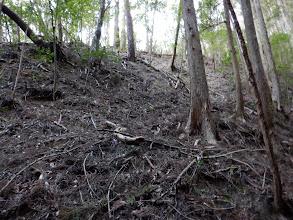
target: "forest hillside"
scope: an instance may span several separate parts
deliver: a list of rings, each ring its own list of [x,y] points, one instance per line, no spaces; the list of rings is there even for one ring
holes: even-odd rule
[[[192,219],[293,219],[293,18],[293,5],[291,0],[131,0],[1,0],[0,5],[0,219]]]
[[[222,139],[217,145],[204,144],[198,135],[186,136],[184,129],[188,114],[189,86],[184,82],[188,74],[183,68],[180,79],[164,71],[165,65],[169,65],[170,57],[161,56],[153,58],[155,67],[146,64],[143,56],[136,62],[125,61],[123,53],[120,58],[112,55],[103,61],[98,70],[89,64],[87,71],[73,66],[81,65],[79,56],[71,54],[71,63],[58,63],[60,75],[56,101],[52,101],[51,80],[52,66],[40,60],[42,56],[36,47],[30,44],[25,44],[24,69],[18,83],[15,104],[11,105],[9,99],[16,75],[20,54],[20,45],[1,44],[1,51],[1,165],[1,211],[0,215],[2,219],[28,218],[39,219],[105,219],[109,218],[128,219],[138,218],[149,219],[259,219],[275,214],[271,212],[272,193],[271,189],[272,179],[267,158],[257,123],[257,116],[254,104],[250,99],[245,100],[245,121],[231,119],[236,98],[232,95],[234,88],[231,79],[231,68],[221,68],[214,70],[212,61],[208,57],[205,61],[213,114]],[[275,116],[278,137],[282,144],[278,154],[285,198],[292,201],[292,159],[293,136],[290,132],[288,120],[278,112]]]

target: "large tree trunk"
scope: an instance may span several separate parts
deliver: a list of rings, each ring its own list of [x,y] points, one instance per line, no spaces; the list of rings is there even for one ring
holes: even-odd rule
[[[255,4],[256,13],[259,21],[262,38],[263,38],[265,53],[268,60],[268,66],[269,68],[268,73],[271,79],[272,83],[272,100],[277,103],[277,106],[278,110],[282,110],[281,109],[280,86],[279,81],[276,71],[276,67],[271,47],[265,22],[261,8],[260,1],[258,0],[254,0]]]
[[[3,5],[2,11],[19,26],[30,39],[30,40],[38,46],[42,48],[46,48],[50,49],[51,52],[54,52],[53,42],[49,42],[44,40],[43,39],[38,37],[28,25],[28,24],[23,21],[21,17],[5,5]],[[66,62],[66,57],[62,51],[59,45],[57,43],[57,60],[65,60]]]
[[[255,75],[252,62],[249,58],[248,52],[240,26],[230,0],[227,0],[230,12],[233,18],[235,27],[237,31],[239,39],[240,39],[244,57],[246,62],[249,73],[249,79],[253,87],[255,95],[257,100],[256,104],[258,113],[258,117],[261,131],[262,132],[266,148],[267,154],[269,158],[270,165],[273,176],[274,186],[273,184],[274,192],[274,202],[277,208],[282,211],[283,207],[282,192],[282,188],[280,174],[276,157],[274,152],[273,145],[271,138],[274,134],[274,124],[267,121],[270,116],[271,110],[264,108],[265,104],[262,102],[268,100],[261,98],[261,94],[265,92],[265,91],[259,89],[257,85],[257,79]],[[241,0],[241,2],[244,18],[245,20],[249,19],[252,20],[252,16],[250,2],[246,0]],[[253,45],[256,46],[255,50],[250,49],[251,59],[255,58],[256,54],[252,55],[258,50],[258,45]],[[246,27],[247,34],[251,33],[252,35],[253,31],[247,29],[254,29],[254,26]],[[253,40],[256,41],[256,35],[254,32],[254,37],[250,36],[247,40],[249,41]],[[250,18],[244,16],[250,14]],[[251,46],[251,41],[247,43]],[[258,68],[260,71],[264,68]],[[250,13],[246,12],[250,10]],[[258,65],[262,65],[261,63]],[[267,115],[267,117],[264,116]]]
[[[3,13],[10,17],[25,33],[27,29],[27,35],[32,41],[33,42],[38,46],[42,47],[46,47],[48,48],[52,46],[52,43],[48,42],[45,41],[40,38],[37,37],[37,36],[29,26],[23,21],[21,17],[5,5],[3,5],[2,9]]]
[[[262,41],[261,33],[260,29],[260,25],[258,19],[254,19],[254,22],[256,33],[258,43],[261,57],[263,66],[266,74],[268,73],[268,63],[267,58],[264,51]],[[252,0],[251,3],[253,16],[256,18],[256,11],[254,1]],[[268,75],[266,75],[269,85],[270,83],[270,79]]]
[[[241,80],[239,70],[239,64],[237,59],[235,47],[234,48],[233,36],[230,24],[230,19],[228,6],[226,0],[223,1],[224,5],[225,16],[226,22],[226,26],[227,30],[229,47],[231,52],[232,62],[235,79],[236,89],[236,117],[244,118],[244,104],[243,97]]]
[[[115,18],[114,33],[114,47],[117,49],[115,50],[119,50],[120,45],[119,30],[119,0],[116,0],[115,9]]]
[[[100,0],[100,4],[99,15],[97,27],[95,34],[96,39],[95,40],[95,46],[96,51],[98,51],[100,46],[100,41],[102,29],[104,16],[105,12],[105,0]]]
[[[133,61],[135,61],[136,60],[135,55],[135,47],[134,40],[133,25],[132,16],[131,16],[129,0],[125,0],[126,19],[127,21],[127,35],[128,47],[127,52],[128,60]]]
[[[261,100],[263,104],[264,116],[267,122],[270,123],[270,128],[273,123],[273,119],[272,115],[273,105],[271,97],[270,89],[264,70],[262,63],[259,47],[256,35],[256,33],[250,1],[245,0],[245,1],[241,0],[242,12],[243,12],[245,28],[246,31],[247,41],[249,49],[249,53],[251,60],[253,71],[255,75],[256,79],[257,86],[259,91],[262,91],[260,95],[262,100]]]
[[[175,63],[176,54],[178,42],[178,38],[180,29],[180,24],[182,16],[182,7],[181,0],[179,3],[177,19],[177,24],[175,36],[175,41],[174,46],[172,59],[171,64],[171,70],[174,71],[176,70]]]
[[[217,133],[216,128],[213,121],[210,109],[210,103],[207,83],[202,52],[199,35],[197,24],[196,16],[194,7],[193,0],[182,0],[182,7],[185,30],[187,40],[188,62],[189,69],[190,75],[190,97],[191,95],[190,111],[188,121],[186,127],[187,132],[190,134],[196,129],[201,133],[207,142],[212,143],[216,143],[217,137]]]
[[[126,49],[126,32],[125,28],[126,24],[126,15],[125,0],[122,0],[122,19],[121,34],[120,45],[120,49],[121,51],[125,51]]]

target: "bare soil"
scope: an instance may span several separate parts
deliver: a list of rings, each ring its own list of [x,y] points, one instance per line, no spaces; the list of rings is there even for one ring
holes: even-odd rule
[[[83,54],[82,50],[77,51],[73,44],[67,53],[69,63],[58,63],[58,85],[57,100],[52,100],[53,64],[42,59],[47,56],[29,44],[25,45],[24,61],[17,89],[15,102],[10,102],[19,63],[21,45],[1,44],[0,49],[0,190],[0,219],[279,219],[280,215],[273,209],[272,177],[262,139],[257,124],[257,117],[252,98],[245,94],[245,122],[232,118],[235,104],[235,90],[231,69],[220,67],[215,71],[210,60],[206,59],[206,69],[211,98],[213,115],[222,139],[217,145],[205,144],[198,133],[188,137],[184,132],[184,127],[187,121],[189,102],[187,66],[185,62],[176,64],[183,67],[176,73],[170,73],[168,65],[170,60],[168,56],[154,57],[152,66],[147,64],[146,57],[142,56],[137,62],[127,62],[121,53],[120,58],[110,55],[99,64],[96,59],[82,59]],[[275,112],[276,132],[281,145],[276,148],[282,179],[288,220],[293,197],[293,136],[289,129],[289,119],[280,113]],[[139,143],[127,143],[119,138],[117,131],[128,137],[143,137]]]

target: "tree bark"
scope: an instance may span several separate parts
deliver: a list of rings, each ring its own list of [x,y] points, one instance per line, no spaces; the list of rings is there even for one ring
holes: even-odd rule
[[[282,110],[281,109],[280,86],[278,77],[276,71],[276,67],[275,62],[272,51],[271,46],[269,39],[267,30],[263,14],[261,8],[260,1],[258,0],[254,0],[256,12],[259,21],[261,33],[264,44],[265,53],[268,60],[268,65],[269,69],[268,72],[270,79],[271,77],[272,85],[272,99],[277,105],[278,110]]]
[[[233,31],[236,39],[238,50],[239,48],[239,55],[241,59],[242,70],[245,77],[245,81],[246,89],[247,90],[249,94],[251,94],[251,90],[252,90],[249,80],[249,76],[247,66],[245,63],[245,61],[242,50],[241,45],[239,38],[237,34],[237,32],[234,25],[233,26]],[[234,20],[231,20],[231,16],[229,16],[231,22],[232,21]]]
[[[233,36],[230,24],[230,19],[228,6],[226,0],[223,0],[224,6],[225,15],[227,32],[228,36],[228,41],[232,59],[232,62],[235,79],[236,89],[236,117],[240,117],[240,118],[244,119],[244,104],[243,97],[241,80],[239,70],[239,64],[237,59],[235,47],[234,48]]]
[[[5,5],[3,5],[2,10],[4,14],[5,14],[11,19],[26,33],[27,30],[27,35],[32,41],[34,43],[38,46],[42,47],[46,47],[48,48],[52,46],[52,43],[48,42],[45,41],[40,38],[37,37],[37,36],[29,26],[23,21],[21,17]]]
[[[149,27],[148,22],[149,24],[148,19],[148,9],[149,11],[148,6],[149,8],[148,4],[148,0],[145,0],[145,8],[144,23],[146,31],[146,47],[145,49],[148,53],[149,51]]]
[[[59,40],[62,44],[63,40],[63,30],[61,16],[60,14],[58,17],[58,32]]]
[[[257,101],[256,103],[260,128],[263,135],[264,140],[266,148],[267,154],[269,158],[270,165],[273,176],[273,180],[274,202],[277,209],[282,212],[283,208],[282,189],[280,174],[276,157],[274,152],[273,145],[271,138],[273,135],[274,129],[274,125],[268,122],[265,116],[270,114],[272,112],[268,109],[265,110],[263,100],[266,101],[266,99],[262,99],[260,94],[265,91],[260,90],[257,85],[257,79],[254,73],[253,66],[252,62],[249,57],[248,52],[240,26],[230,0],[227,0],[230,12],[233,18],[235,27],[237,31],[239,39],[240,39],[244,57],[248,69],[249,75],[249,79],[253,87],[254,91]],[[247,10],[251,9],[250,2],[246,0],[241,0],[242,9]],[[252,17],[248,18],[244,15],[248,13],[243,11],[244,19],[251,19]],[[255,40],[256,37],[254,32],[254,38],[248,38],[248,41]],[[251,54],[255,52],[255,49],[249,52]],[[246,30],[248,34],[252,32],[247,30]],[[250,57],[253,59],[256,55]],[[254,28],[251,26],[247,28]],[[264,112],[267,111],[267,113]]]
[[[151,33],[149,47],[149,61],[150,65],[152,63],[153,47],[153,39],[154,31],[155,15],[156,11],[154,8],[153,14]]]
[[[42,48],[46,48],[50,49],[51,52],[54,52],[53,42],[49,42],[44,40],[36,35],[26,22],[23,21],[21,17],[5,5],[3,5],[2,10],[4,14],[5,14],[11,19],[23,30],[33,43]],[[63,52],[59,45],[57,43],[57,60],[65,60],[66,62],[66,57]]]
[[[5,0],[1,0],[0,5],[0,43],[2,40],[3,36],[3,32],[2,25],[3,27],[2,22],[2,8],[4,1]]]
[[[121,51],[125,51],[126,49],[126,32],[125,28],[126,24],[126,13],[125,4],[125,0],[122,0],[122,19],[121,34],[120,45],[120,49]]]
[[[100,0],[100,4],[99,15],[97,27],[95,34],[96,39],[95,46],[96,51],[98,51],[100,46],[100,41],[102,29],[104,16],[105,12],[105,0]]]
[[[185,30],[187,40],[188,62],[189,69],[190,75],[190,111],[188,121],[186,127],[187,132],[190,134],[196,129],[201,132],[206,141],[210,143],[215,144],[218,136],[217,131],[212,118],[210,107],[210,102],[206,77],[202,52],[199,35],[195,11],[194,7],[193,0],[182,0],[182,8]]]
[[[115,9],[115,18],[114,33],[114,46],[116,49],[117,50],[119,49],[120,45],[119,30],[119,0],[116,0]]]
[[[174,46],[172,59],[171,64],[171,70],[174,71],[176,70],[175,63],[177,47],[178,43],[178,39],[180,28],[180,24],[182,16],[182,9],[181,0],[179,3],[177,19],[177,24],[175,36],[175,41]]]
[[[273,105],[271,97],[270,89],[264,70],[262,63],[259,47],[256,35],[256,32],[253,19],[252,10],[251,6],[250,1],[245,0],[241,0],[241,5],[244,18],[245,29],[246,31],[247,40],[253,71],[255,75],[258,89],[262,93],[260,93],[263,105],[264,116],[267,123],[270,123],[270,128],[273,123],[273,119],[272,115]]]
[[[128,60],[133,61],[135,61],[136,60],[135,55],[135,47],[134,40],[133,25],[132,16],[131,16],[129,0],[125,0],[126,19],[127,21],[127,40],[128,45],[127,52]]]

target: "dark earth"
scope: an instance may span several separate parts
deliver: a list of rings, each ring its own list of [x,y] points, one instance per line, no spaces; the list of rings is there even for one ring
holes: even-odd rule
[[[56,100],[53,101],[52,90],[54,66],[49,55],[30,44],[25,44],[21,75],[17,85],[15,101],[11,100],[12,93],[20,61],[22,44],[1,43],[0,49],[0,219],[176,219],[286,219],[273,210],[272,176],[262,137],[258,127],[254,99],[245,92],[245,121],[233,118],[233,112],[235,105],[235,87],[231,68],[218,66],[214,70],[214,65],[210,59],[205,58],[206,69],[213,115],[222,140],[216,145],[206,144],[197,133],[187,136],[184,131],[187,120],[189,104],[189,92],[187,64],[179,58],[177,65],[179,71],[174,73],[169,72],[170,56],[154,56],[152,65],[148,65],[148,56],[140,53],[137,62],[126,61],[126,54],[116,54],[108,52],[99,57],[85,56],[85,46],[71,44],[65,51],[67,61],[59,62]],[[282,179],[284,200],[286,201],[285,215],[289,220],[292,208],[293,192],[293,136],[288,115],[276,111],[275,116],[276,133],[281,145],[275,147]],[[129,141],[122,138],[136,140]]]

